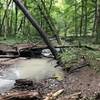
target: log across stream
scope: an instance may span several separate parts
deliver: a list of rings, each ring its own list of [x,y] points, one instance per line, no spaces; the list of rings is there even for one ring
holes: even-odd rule
[[[21,58],[17,58],[17,59],[13,65],[9,66],[11,67],[6,68],[3,70],[1,70],[0,79],[0,90],[1,94],[3,92],[5,92],[10,89],[14,87],[15,80],[18,79],[29,79],[37,81],[43,79],[48,78],[54,76],[58,77],[59,79],[63,79],[63,73],[59,67],[58,68],[54,68],[55,64],[56,66],[56,61],[50,58],[37,58],[29,59]]]

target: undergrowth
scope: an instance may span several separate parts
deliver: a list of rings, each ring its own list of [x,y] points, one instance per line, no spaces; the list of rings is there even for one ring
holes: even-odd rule
[[[67,68],[73,66],[73,65],[78,63],[83,56],[84,56],[87,61],[90,65],[90,67],[96,70],[96,71],[100,71],[100,52],[99,51],[95,51],[89,50],[85,48],[69,48],[65,50],[66,51],[60,54],[60,57],[63,63],[64,61],[66,65],[64,66]]]

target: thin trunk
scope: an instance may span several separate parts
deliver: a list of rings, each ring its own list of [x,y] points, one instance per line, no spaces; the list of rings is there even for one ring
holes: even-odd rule
[[[26,17],[24,15],[23,20],[23,30],[22,30],[24,35],[27,36],[28,32],[27,34],[26,23]],[[26,0],[22,1],[24,2],[24,6],[28,9],[27,5],[27,1],[26,3],[27,0]]]
[[[88,22],[87,17],[87,0],[84,0],[84,10],[85,8],[84,12],[85,10],[85,16],[84,17],[85,21],[83,22],[85,22],[84,29],[84,36],[88,35],[87,34],[87,20]]]
[[[4,23],[4,19],[5,20],[8,9],[9,6],[12,0],[10,0],[8,4],[7,3],[7,8],[6,9],[2,20],[0,29],[0,33],[2,33],[2,28]]]
[[[52,7],[52,5],[54,0],[50,0],[49,12],[49,14]]]
[[[15,32],[13,33],[17,34],[17,28],[18,16],[18,9],[16,4],[15,9]]]
[[[13,33],[12,29],[13,31],[13,10],[11,10],[11,14],[10,21],[10,33],[12,34]],[[12,3],[12,9],[13,7],[13,1]]]
[[[45,12],[44,13],[41,7],[36,0],[35,0],[37,3],[39,10],[43,16],[49,26],[50,30],[53,32],[54,32],[51,24],[50,23],[50,22]]]
[[[75,30],[76,38],[78,36],[77,27],[77,1],[75,0],[75,19],[74,17],[75,25]]]
[[[4,38],[6,41],[7,35],[9,32],[9,19],[8,12],[9,14],[8,10],[9,11],[8,9],[5,16],[4,24],[5,28],[5,32],[3,32]],[[9,2],[8,0],[6,2],[6,6],[8,6]]]
[[[96,20],[97,18],[96,23],[96,43],[100,43],[100,1],[98,0],[97,3],[97,15]]]
[[[65,35],[64,39],[68,38],[67,37],[67,31],[69,27],[68,28],[66,21],[64,24],[65,29],[64,27],[64,37]]]
[[[18,31],[20,31],[22,28],[23,20],[23,16],[18,27]]]
[[[25,36],[26,29],[25,26],[26,28],[26,17],[24,15],[23,20],[23,26],[22,31]]]
[[[1,25],[1,19],[2,15],[1,10],[2,12],[2,5],[0,8],[0,27]]]
[[[62,44],[59,36],[59,33],[56,28],[54,23],[53,22],[49,13],[46,6],[45,7],[45,2],[42,0],[41,1],[41,2],[45,11],[47,19],[48,19],[49,23],[52,28],[54,36],[56,39],[59,45],[60,44],[61,45]],[[58,34],[57,35],[57,33],[58,33]]]
[[[81,0],[81,15],[80,28],[80,36],[82,36],[83,26],[83,22],[84,12],[83,14],[84,6],[84,0]]]
[[[93,25],[92,36],[94,37],[95,36],[96,28],[96,22],[97,10],[97,0],[95,0],[95,10],[94,21]]]

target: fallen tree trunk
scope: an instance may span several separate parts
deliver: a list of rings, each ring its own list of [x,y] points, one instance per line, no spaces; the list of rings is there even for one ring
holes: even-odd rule
[[[31,80],[22,79],[18,79],[18,81],[17,79],[14,85],[17,86],[23,86],[21,85],[25,86],[25,85],[29,86],[33,86],[33,81]]]
[[[18,58],[20,56],[18,55],[0,55],[0,58],[13,58],[11,59],[15,58]]]
[[[17,46],[16,46],[12,49],[3,49],[5,50],[1,49],[0,52],[0,58],[10,58],[25,57],[37,57],[34,55],[41,55],[43,49],[48,49],[48,46],[44,45],[36,45],[38,46],[34,45],[26,44],[22,44]],[[60,45],[58,46],[54,46],[55,50],[57,48],[85,48],[89,50],[98,51],[100,51],[99,49],[91,47],[84,45],[79,46],[77,45],[62,45],[64,46]]]
[[[35,27],[37,31],[38,31],[40,35],[43,39],[46,44],[51,51],[54,56],[55,59],[58,59],[58,55],[57,52],[49,40],[46,33],[44,31],[40,26],[41,25],[38,25],[37,21],[34,19],[33,18],[25,7],[22,3],[21,1],[17,0],[13,0],[15,3],[21,10],[27,18],[31,23],[33,26],[34,27]]]
[[[6,53],[15,53],[16,54],[21,51],[29,50],[33,49],[31,50],[36,50],[40,49],[38,50],[48,49],[48,46],[44,45],[39,45],[35,46],[37,45],[34,46],[30,45],[32,46],[28,45],[23,45],[25,46],[21,45],[23,46],[15,46],[13,50],[11,49],[5,49],[7,50],[3,49],[5,50],[1,49],[0,48],[1,53],[5,54]],[[99,49],[88,46],[84,45],[80,46],[76,45],[57,45],[59,46],[54,46],[54,48],[71,48],[69,47],[74,48],[74,47],[77,48],[83,48],[83,47],[90,50],[96,51],[100,51]]]
[[[42,100],[41,94],[39,92],[35,91],[12,91],[10,92],[6,94],[6,92],[2,97],[1,95],[0,100]]]
[[[18,51],[26,49],[34,49],[32,50],[37,49],[48,49],[48,46],[47,45],[43,45],[33,44],[17,44],[19,45],[15,45],[14,48],[18,49],[16,50]],[[77,45],[58,45],[56,46],[52,46],[55,48],[68,48],[72,47],[73,49],[73,47],[78,48],[82,48],[83,47],[89,49],[89,50],[100,51],[100,49],[89,46],[85,45],[79,45],[81,46]],[[13,47],[12,45],[11,47]]]

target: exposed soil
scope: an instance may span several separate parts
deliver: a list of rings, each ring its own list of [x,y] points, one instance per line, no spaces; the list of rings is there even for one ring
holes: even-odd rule
[[[68,75],[67,73],[66,76],[66,77],[63,83],[63,84],[65,91],[65,95],[68,94],[66,95],[73,94],[75,92],[76,92],[80,91],[82,96],[82,97],[86,98],[84,97],[92,97],[99,93],[100,93],[100,73],[95,73],[97,72],[88,67],[83,67],[85,68],[82,68]],[[66,100],[62,98],[61,100]]]

